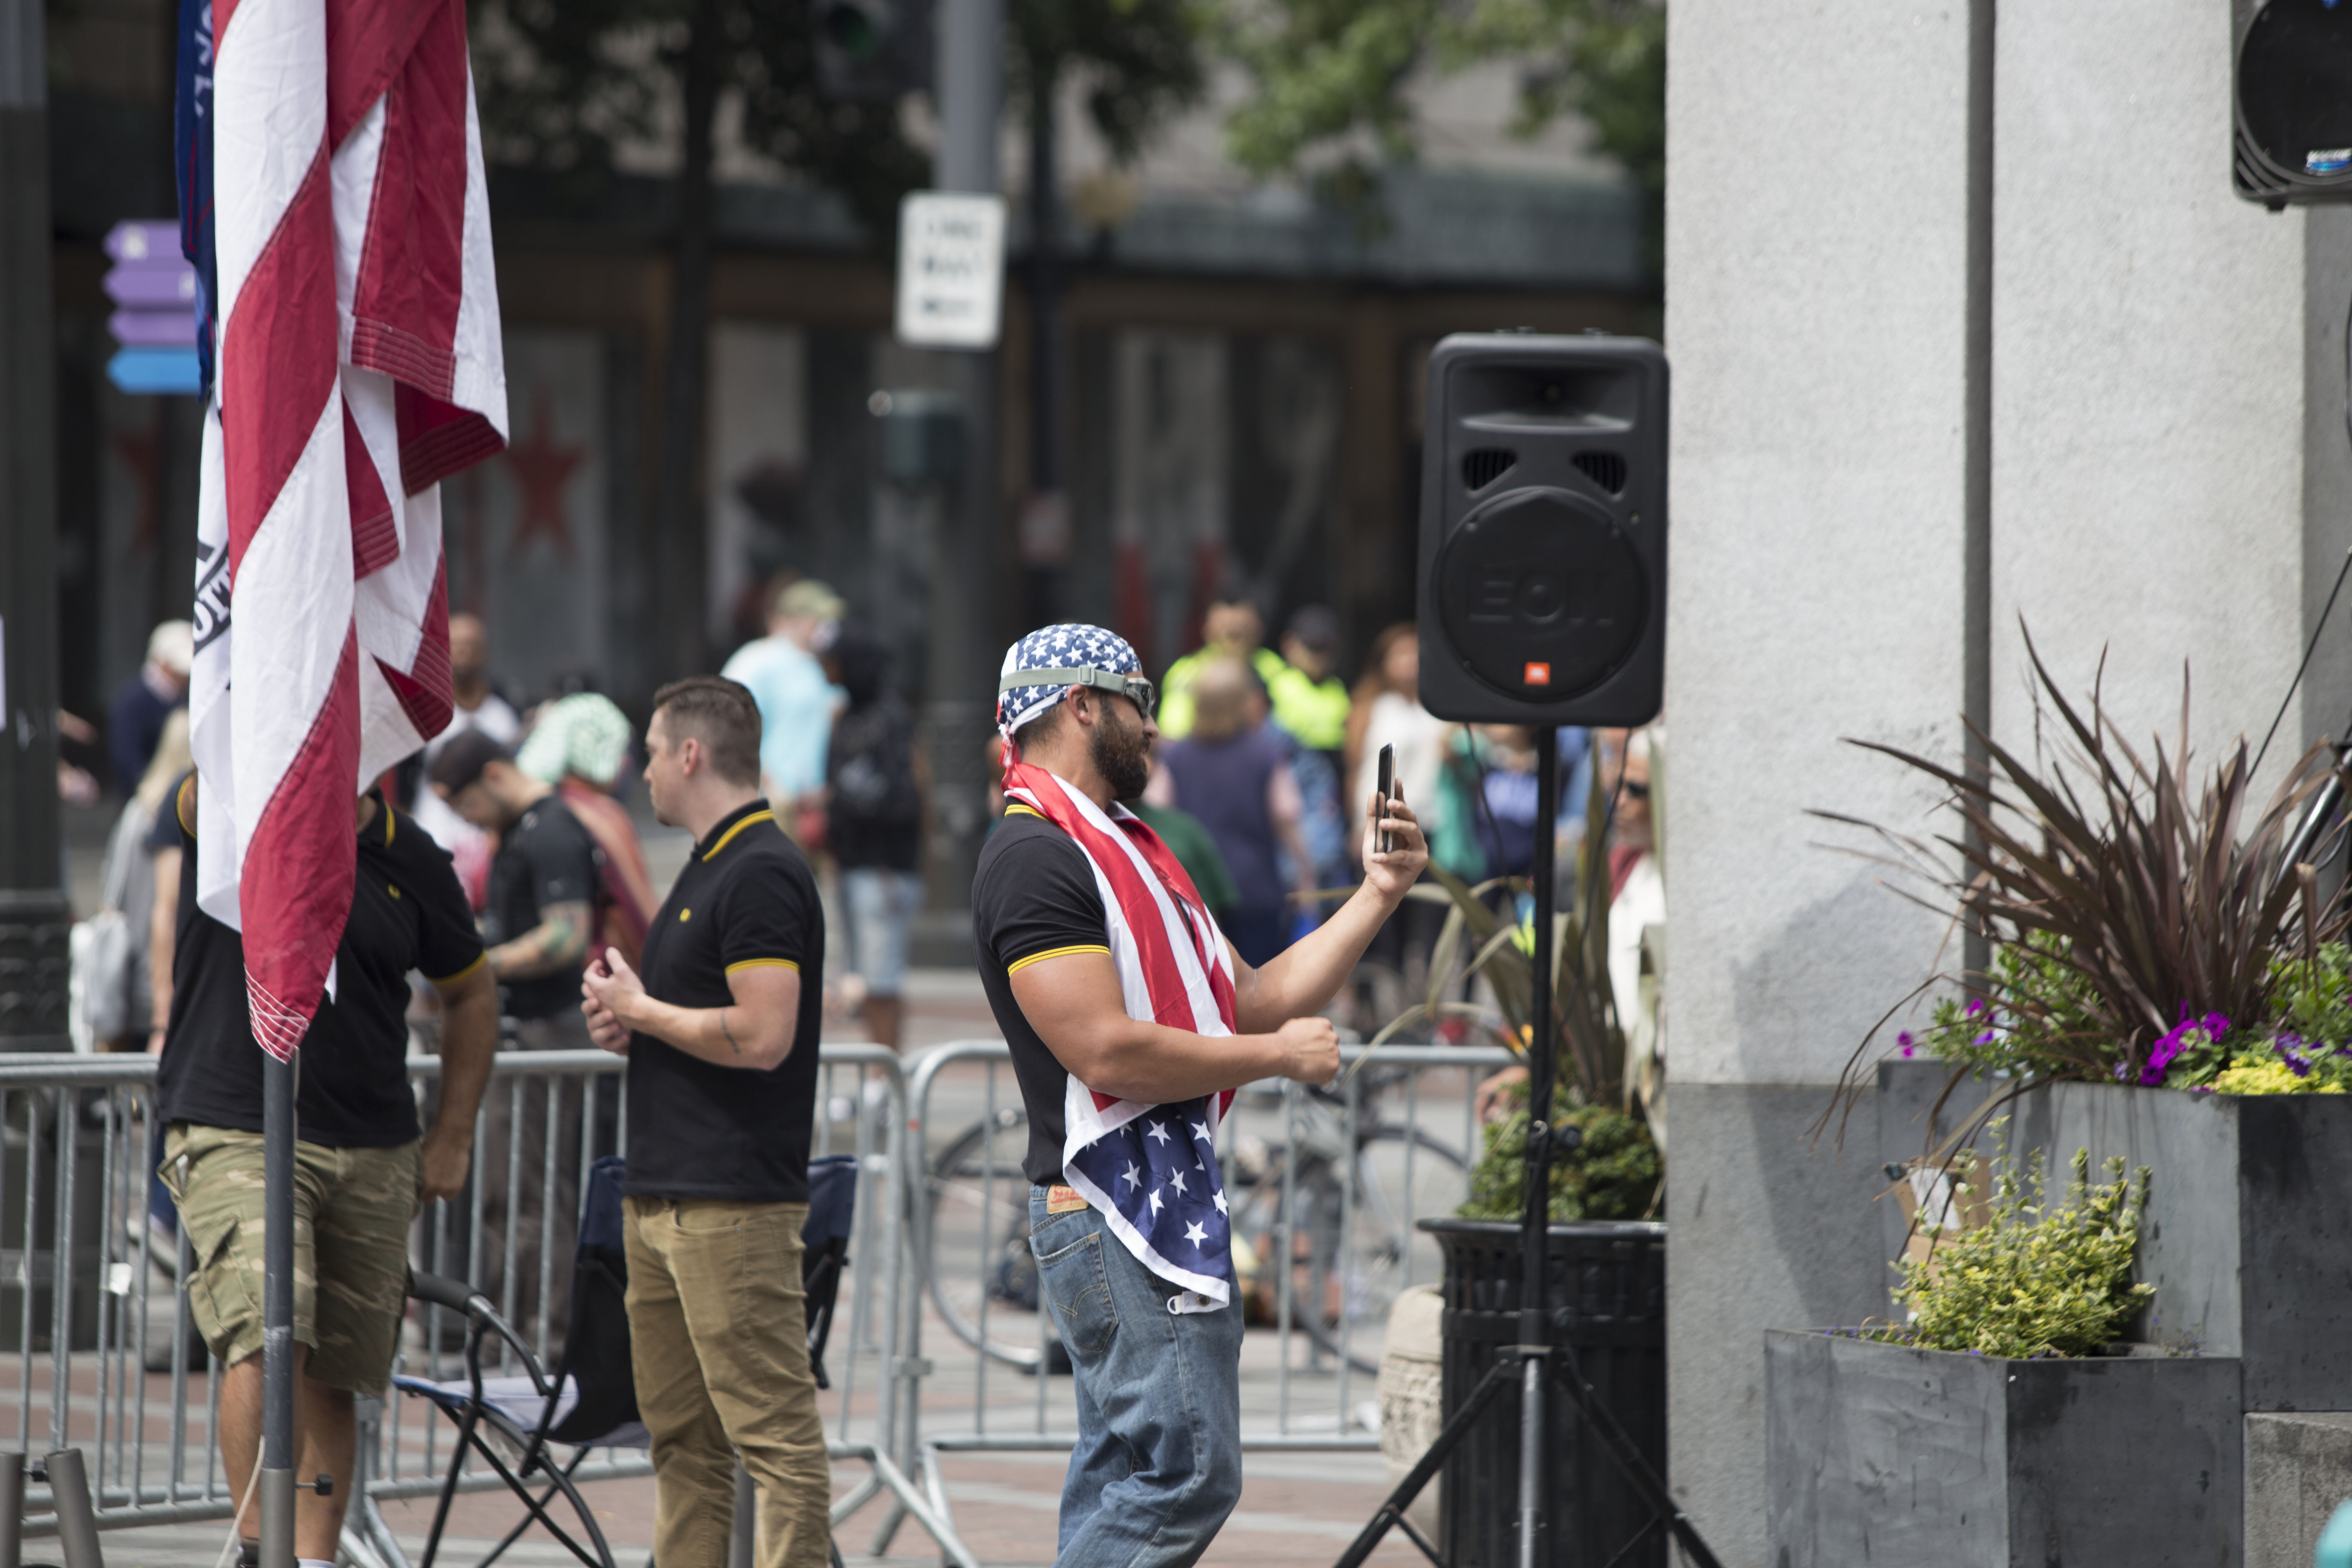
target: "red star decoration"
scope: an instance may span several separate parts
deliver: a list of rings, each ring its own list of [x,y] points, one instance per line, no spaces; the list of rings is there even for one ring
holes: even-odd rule
[[[551,395],[542,385],[536,394],[529,435],[525,440],[509,446],[505,457],[517,489],[517,514],[509,551],[509,562],[519,558],[535,536],[544,533],[559,557],[568,562],[573,554],[562,495],[572,476],[586,458],[583,446],[558,444],[553,435]]]

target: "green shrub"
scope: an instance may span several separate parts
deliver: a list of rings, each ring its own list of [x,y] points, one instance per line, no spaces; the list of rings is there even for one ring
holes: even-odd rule
[[[2129,1319],[2154,1289],[2129,1278],[2151,1173],[2145,1166],[2128,1179],[2120,1157],[2106,1162],[2105,1181],[2094,1188],[2088,1180],[2089,1151],[2081,1150],[2071,1162],[2072,1175],[2063,1205],[2045,1208],[2041,1153],[2036,1150],[2022,1178],[2006,1164],[1993,1185],[1990,1224],[1938,1243],[1929,1259],[1901,1259],[1902,1283],[1895,1296],[1915,1314],[1908,1327],[1882,1336],[1925,1348],[2015,1358],[2090,1355],[2120,1338]],[[1954,1168],[1972,1172],[1984,1168],[1968,1150]]]
[[[1588,1105],[1567,1109],[1561,1120],[1578,1128],[1584,1137],[1577,1151],[1554,1156],[1550,1175],[1549,1217],[1554,1220],[1640,1219],[1652,1212],[1662,1177],[1662,1161],[1646,1126],[1640,1121],[1606,1106]],[[1510,1113],[1485,1127],[1481,1156],[1472,1174],[1471,1197],[1456,1213],[1464,1218],[1517,1221],[1524,1217],[1526,1147],[1528,1120],[1524,1085]]]

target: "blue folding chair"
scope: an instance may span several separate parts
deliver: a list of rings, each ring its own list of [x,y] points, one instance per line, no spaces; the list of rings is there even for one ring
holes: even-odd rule
[[[444,1383],[395,1375],[399,1391],[429,1400],[457,1425],[459,1433],[419,1568],[431,1568],[468,1452],[483,1459],[526,1506],[526,1516],[479,1563],[488,1568],[536,1520],[588,1568],[615,1568],[609,1546],[571,1477],[593,1447],[648,1447],[649,1435],[637,1417],[625,1306],[626,1272],[621,1201],[626,1162],[608,1155],[592,1166],[576,1251],[570,1325],[562,1360],[552,1377],[484,1295],[464,1282],[418,1272],[410,1289],[414,1299],[464,1314],[467,1326],[464,1352],[467,1377]],[[830,1386],[822,1364],[854,1220],[856,1164],[854,1154],[810,1162],[811,1210],[803,1229],[803,1279],[812,1369],[820,1387]],[[495,1334],[525,1369],[522,1376],[484,1377],[481,1365],[484,1342]],[[570,1505],[587,1543],[573,1538],[549,1510],[559,1495]],[[550,1446],[572,1447],[569,1462],[556,1463]]]

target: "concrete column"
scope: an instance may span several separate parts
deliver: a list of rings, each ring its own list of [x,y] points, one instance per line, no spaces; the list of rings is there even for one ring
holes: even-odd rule
[[[1727,1564],[1765,1563],[1763,1331],[1845,1321],[1885,1310],[1885,1266],[1876,1243],[1874,1147],[1860,1131],[1845,1155],[1805,1138],[1843,1063],[1874,1019],[1935,964],[1944,922],[1881,889],[1875,868],[1818,846],[1837,834],[1804,813],[1830,807],[1914,832],[1934,831],[1933,796],[1895,765],[1839,743],[1857,735],[1957,757],[1966,683],[1969,7],[1830,0],[1804,7],[1677,0],[1670,14],[1666,328],[1675,381],[1665,873],[1670,889],[1670,1481]]]
[[[11,1050],[62,1048],[66,1025],[68,905],[60,883],[57,761],[58,656],[55,463],[56,328],[52,289],[48,149],[42,10],[37,0],[0,0],[0,1037]]]
[[[2305,343],[2305,213],[2275,214],[2234,197],[2230,185],[2230,10],[2204,0],[2150,0],[2119,27],[2116,16],[2065,0],[2001,0],[1998,46],[1994,299],[1992,714],[2003,743],[2032,741],[2021,615],[2069,695],[2087,693],[2105,648],[2106,702],[2134,741],[2178,735],[2183,660],[2192,667],[2192,742],[2208,764],[2242,731],[2256,746],[2285,693],[2306,633],[2305,576],[2323,599],[2347,540],[2343,520],[2319,518],[2325,538],[2305,567],[2305,353],[2314,361],[2317,440],[2340,477],[2344,261],[2314,255],[2333,276],[2334,343]],[[2290,710],[2258,790],[2302,749],[2301,717]],[[2352,691],[2335,668],[2325,671],[2322,718],[2337,726]]]

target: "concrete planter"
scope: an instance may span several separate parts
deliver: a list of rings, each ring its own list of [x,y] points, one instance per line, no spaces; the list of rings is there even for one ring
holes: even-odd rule
[[[2243,1361],[2247,1411],[2352,1410],[2352,1338],[2340,1333],[2344,1303],[2352,1293],[2352,1095],[2233,1096],[2088,1083],[2058,1083],[2032,1090],[2009,1107],[2012,1152],[2041,1149],[2057,1191],[2075,1150],[2089,1149],[2095,1172],[2112,1154],[2155,1173],[2135,1277],[2157,1288],[2144,1320],[2129,1337]],[[1913,1061],[1881,1068],[1879,1114],[1882,1160],[1917,1156],[1927,1130],[1924,1114],[1949,1069]],[[1970,1081],[1954,1091],[1937,1131],[1948,1131],[1985,1098],[1990,1085]],[[1899,1247],[1904,1217],[1894,1201],[1883,1205],[1892,1256]]]
[[[2019,1150],[2040,1146],[2053,1168],[2084,1146],[2095,1163],[2115,1153],[2155,1172],[2136,1273],[2157,1289],[2140,1338],[2242,1360],[2247,1411],[2352,1409],[2352,1342],[2340,1332],[2345,1301],[2352,1288],[2352,1213],[2342,1198],[2352,1187],[2352,1096],[2231,1096],[2089,1084],[2056,1084],[2032,1092],[2020,1102],[2014,1142]]]
[[[1916,1350],[1805,1330],[1767,1332],[1768,1526],[1774,1568],[1846,1568],[1876,1563],[1910,1568],[2071,1568],[2128,1563],[2134,1568],[2236,1568],[2242,1558],[2241,1365],[2229,1358],[2164,1358],[2012,1361]]]

